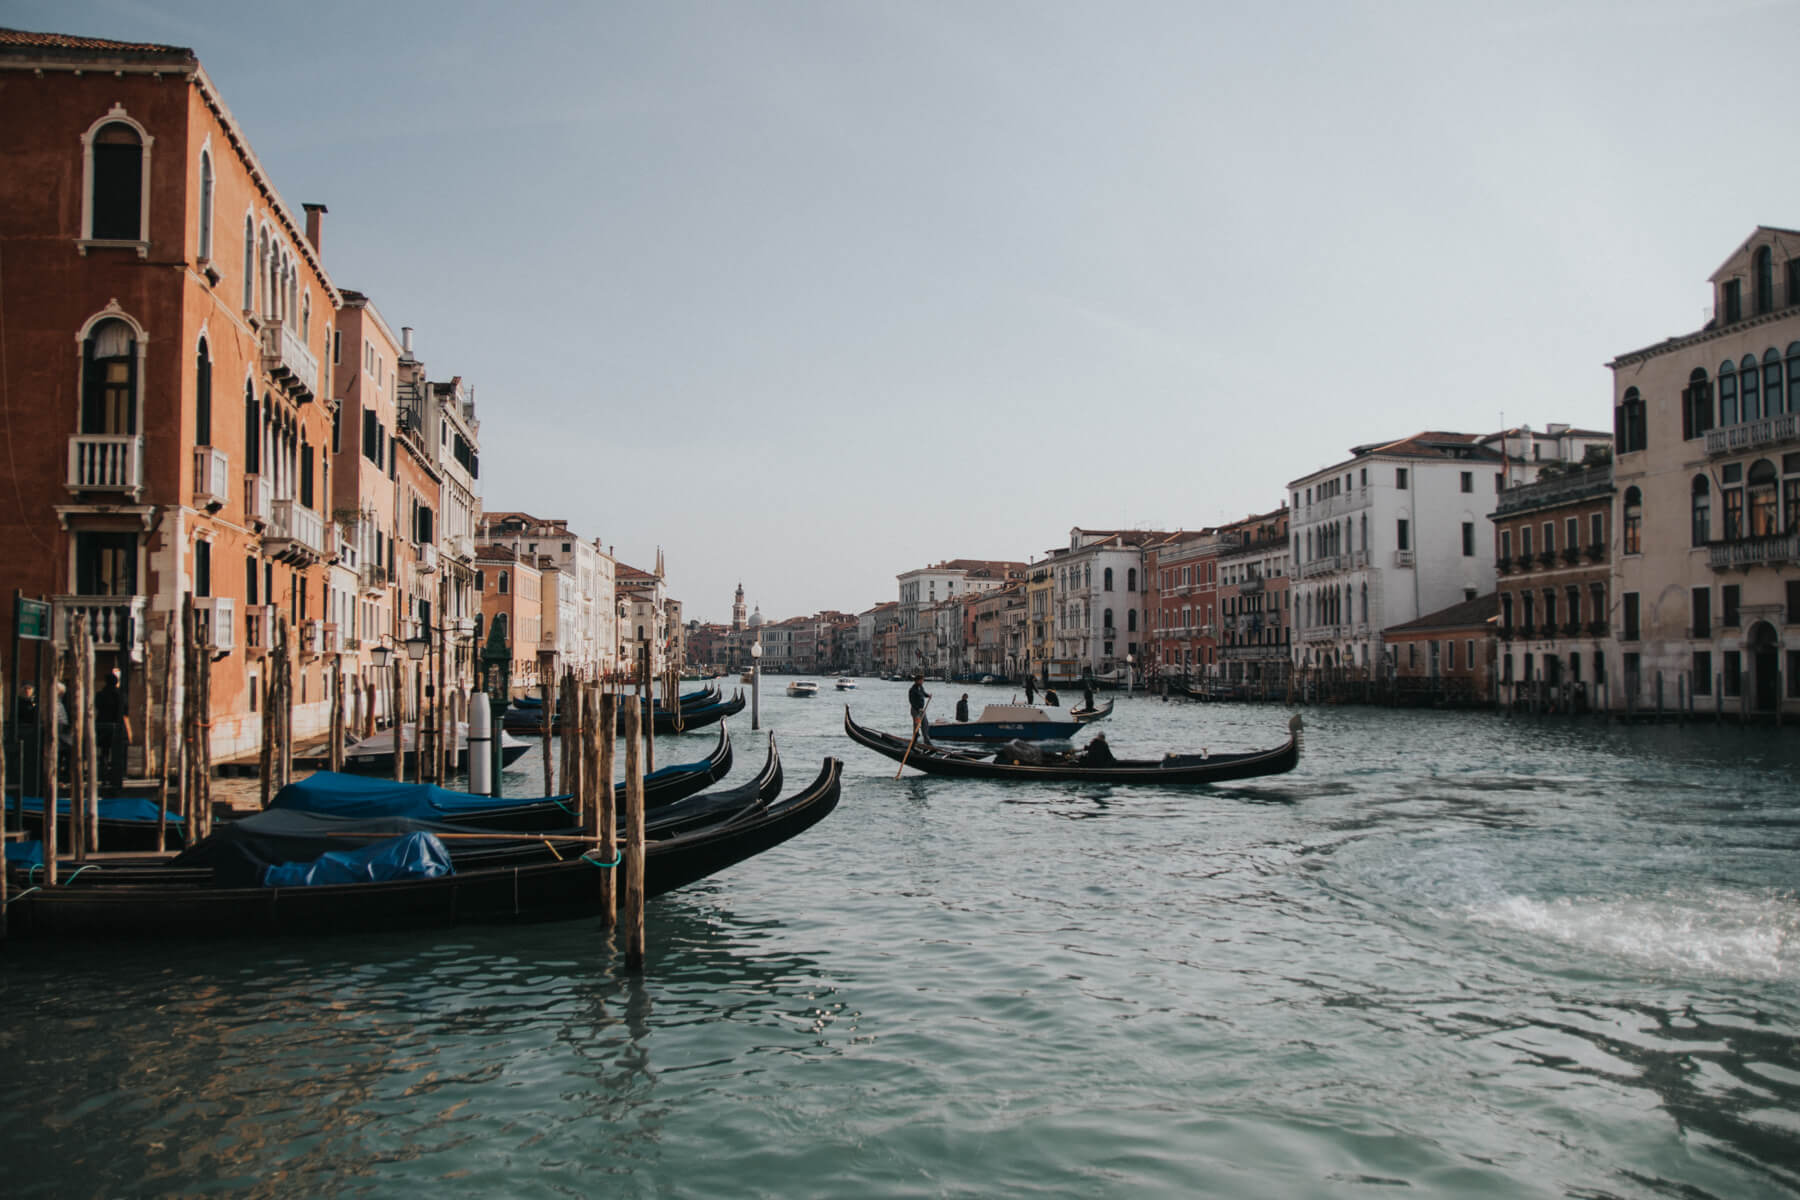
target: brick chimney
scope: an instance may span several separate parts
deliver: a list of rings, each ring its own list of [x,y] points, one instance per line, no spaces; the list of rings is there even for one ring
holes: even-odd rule
[[[322,216],[329,211],[323,203],[306,203],[302,205],[306,215],[305,228],[306,237],[316,252],[322,255]]]

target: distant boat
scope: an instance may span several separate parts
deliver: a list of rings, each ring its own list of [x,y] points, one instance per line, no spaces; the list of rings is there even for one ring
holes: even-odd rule
[[[841,677],[836,680],[835,685],[836,689],[841,691],[848,690],[853,690],[858,686],[855,680],[847,677]]]
[[[819,688],[816,682],[804,680],[796,680],[789,683],[787,687],[787,694],[796,697],[812,697],[817,695]]]

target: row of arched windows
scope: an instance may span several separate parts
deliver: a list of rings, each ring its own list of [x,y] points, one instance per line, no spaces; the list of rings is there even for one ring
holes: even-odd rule
[[[1760,459],[1746,467],[1740,462],[1720,467],[1717,487],[1721,500],[1721,518],[1718,540],[1727,542],[1773,536],[1782,533],[1800,533],[1800,474],[1782,480],[1772,460]],[[1712,542],[1714,481],[1704,474],[1695,476],[1691,485],[1691,545],[1698,547]]]

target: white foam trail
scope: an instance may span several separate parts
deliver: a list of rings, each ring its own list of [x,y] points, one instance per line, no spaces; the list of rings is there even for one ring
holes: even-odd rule
[[[1543,901],[1514,895],[1469,909],[1470,918],[1480,923],[1516,930],[1586,952],[1600,952],[1656,969],[1738,978],[1770,980],[1800,979],[1800,902],[1789,893],[1750,894],[1716,889],[1697,893],[1669,893],[1660,897],[1613,899],[1574,897]]]

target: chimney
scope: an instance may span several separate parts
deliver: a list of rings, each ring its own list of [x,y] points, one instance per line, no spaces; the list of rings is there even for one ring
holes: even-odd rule
[[[413,358],[413,347],[412,343],[413,333],[413,327],[402,326],[402,355],[409,360]]]
[[[304,203],[303,208],[306,215],[306,237],[316,253],[322,255],[322,216],[329,211],[323,203]]]

